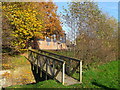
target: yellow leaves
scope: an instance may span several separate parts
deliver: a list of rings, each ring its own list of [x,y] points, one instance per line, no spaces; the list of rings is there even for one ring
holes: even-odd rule
[[[36,13],[35,9],[32,13],[30,9],[26,10],[17,10],[13,12],[16,13],[12,15],[17,16],[17,17],[15,18],[11,18],[12,24],[15,24],[17,26],[17,30],[14,32],[17,34],[13,35],[16,37],[20,37],[20,35],[24,36],[21,34],[23,34],[28,37],[26,38],[28,39],[30,38],[26,35],[33,35],[33,33],[31,32],[35,31],[33,32],[38,32],[42,27],[41,23],[43,23],[41,21],[36,19]],[[21,33],[18,34],[19,31]],[[18,17],[19,17],[21,18],[17,18]],[[29,30],[29,34],[28,32]]]
[[[11,76],[11,74],[7,72],[6,71],[3,75],[2,73],[2,77],[6,78],[10,78]]]
[[[6,7],[4,6],[2,6],[3,11]]]
[[[9,67],[11,65],[7,64],[1,64],[4,66]]]
[[[12,43],[16,46],[23,48],[25,48],[26,44],[26,40],[27,42],[30,38],[34,37],[38,37],[42,36],[43,37],[42,33],[40,32],[46,32],[46,28],[49,28],[50,30],[51,31],[46,33],[51,34],[53,34],[54,30],[59,30],[57,31],[60,32],[62,31],[60,27],[60,23],[55,12],[51,12],[55,10],[56,10],[55,5],[52,3],[50,4],[46,2],[45,1],[43,5],[41,2],[38,6],[38,4],[34,4],[30,3],[29,4],[23,3],[18,3],[10,4],[12,3],[7,4],[10,6],[4,5],[3,7],[5,10],[6,11],[5,14],[6,15],[8,19],[15,28],[14,29],[12,35],[17,39]],[[51,8],[49,8],[45,10],[43,10],[43,8],[46,4],[47,5]],[[50,14],[49,16],[49,14],[45,12],[49,12]],[[50,18],[50,15],[52,16],[52,18]],[[57,25],[57,29],[56,28]]]
[[[18,37],[18,34],[14,34],[15,37]]]
[[[34,24],[34,28],[35,27],[38,25]]]
[[[36,13],[36,11],[33,11],[33,13]]]

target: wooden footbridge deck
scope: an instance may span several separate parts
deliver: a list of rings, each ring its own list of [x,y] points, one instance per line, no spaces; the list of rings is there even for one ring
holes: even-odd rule
[[[31,67],[34,71],[34,68],[38,74],[39,68],[40,70],[40,77],[42,77],[42,72],[46,73],[45,74],[45,77],[46,81],[49,75],[51,78],[60,82],[62,82],[63,85],[70,85],[80,83],[82,83],[82,62],[83,61],[72,58],[56,54],[42,50],[41,50],[36,51],[31,49],[27,51],[29,52],[28,59],[32,65],[32,67]],[[78,72],[79,74],[79,80],[76,79],[71,76],[75,73]],[[38,67],[35,69],[34,66]]]

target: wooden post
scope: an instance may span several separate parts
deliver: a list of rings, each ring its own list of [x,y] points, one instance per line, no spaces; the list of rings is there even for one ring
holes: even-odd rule
[[[53,79],[56,79],[54,78],[55,72],[55,60],[53,60],[53,72],[52,76],[53,74]]]
[[[42,77],[42,69],[40,67],[40,77]]]
[[[33,71],[33,67],[34,67],[32,63],[31,64],[31,68]]]
[[[47,80],[47,76],[48,68],[48,59],[46,58],[47,59],[46,62],[46,75],[45,79]]]
[[[28,58],[30,61],[30,55],[31,53],[28,49]]]
[[[33,63],[33,70],[35,70],[35,67]]]
[[[82,60],[80,60],[80,69],[79,67],[80,72],[79,75],[80,83],[82,83]]]
[[[33,52],[31,52],[32,57],[31,55],[31,60],[33,63],[34,59],[33,56]],[[34,63],[33,64],[33,70],[35,70]]]
[[[68,59],[68,64],[69,62],[68,69],[68,73],[70,76],[71,71],[70,73],[71,65],[71,61],[72,60]]]
[[[37,71],[36,71],[38,74],[38,62],[39,58],[38,60],[39,56],[37,56]]]
[[[40,56],[39,60],[40,70],[40,77],[42,77],[42,68],[41,70],[42,66],[42,61]]]
[[[65,61],[62,65],[62,70],[63,68],[62,73],[62,84],[64,85],[65,73]]]

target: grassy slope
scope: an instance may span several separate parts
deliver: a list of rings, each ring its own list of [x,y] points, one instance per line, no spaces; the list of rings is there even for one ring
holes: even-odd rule
[[[6,62],[4,61],[2,62],[3,66],[3,69],[14,69],[18,67],[28,65],[29,64],[29,60],[28,62],[25,57],[23,55],[19,55],[11,56],[8,55],[6,58]],[[27,53],[26,52],[26,54],[27,54]]]
[[[33,76],[32,73],[29,61],[27,60],[26,59],[23,55],[17,55],[13,56],[6,56],[10,59],[7,60],[9,61],[5,63],[4,61],[3,65],[3,69],[7,70],[11,70],[9,71],[12,73],[3,75],[7,80],[8,84],[5,86],[9,85],[7,86],[14,85],[18,85],[30,83],[35,81]],[[26,55],[28,54],[26,53],[25,53]]]
[[[93,68],[89,70],[83,72],[83,83],[81,87],[86,88],[99,88],[97,87],[106,88],[119,88],[118,85],[119,84],[118,81],[118,63],[120,63],[120,61],[113,61],[112,62],[96,67],[98,68]],[[76,77],[77,77],[77,75],[73,75]],[[79,88],[79,85],[76,85],[76,87],[78,86]]]
[[[107,89],[112,88],[119,88],[118,85],[119,84],[118,81],[118,62],[120,63],[120,61],[113,61],[112,62],[99,66],[96,68],[92,68],[89,70],[84,71],[83,74],[83,82],[82,84],[78,84],[69,86],[63,86],[62,84],[58,83],[53,80],[49,80],[37,83],[38,84],[23,85],[19,85],[8,87],[9,88],[103,88]],[[74,74],[74,77],[78,77],[78,75],[76,74]]]

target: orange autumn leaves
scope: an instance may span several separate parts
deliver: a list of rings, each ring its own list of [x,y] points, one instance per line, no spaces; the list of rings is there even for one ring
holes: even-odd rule
[[[44,38],[45,36],[52,37],[50,36],[54,34],[59,35],[63,35],[63,31],[61,25],[61,21],[60,23],[59,17],[56,13],[57,9],[57,6],[52,2],[4,2],[3,5],[2,10],[3,8],[3,15],[11,22],[10,24],[12,27],[12,33],[10,34],[16,38],[13,42],[13,45],[20,49],[22,49],[26,48],[26,44],[30,39],[35,38]]]
[[[52,34],[61,35],[63,35],[63,31],[61,25],[61,21],[60,23],[59,17],[56,13],[58,7],[52,2],[43,2],[39,3],[36,3],[36,6],[34,7],[38,8],[39,6],[39,9],[38,10],[43,14],[44,18],[43,17],[44,23],[45,28],[44,29],[46,30],[43,31],[43,35],[46,36],[50,37]]]

